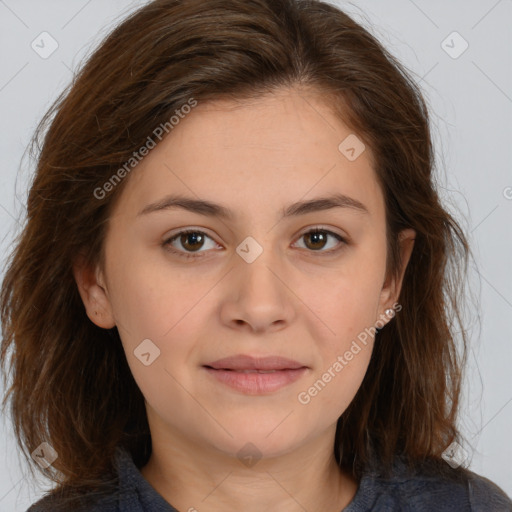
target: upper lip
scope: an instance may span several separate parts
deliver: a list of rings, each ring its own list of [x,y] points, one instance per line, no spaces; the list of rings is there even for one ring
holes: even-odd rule
[[[296,361],[279,356],[255,357],[247,355],[236,355],[217,360],[203,365],[215,369],[240,370],[283,370],[304,368],[306,366]]]

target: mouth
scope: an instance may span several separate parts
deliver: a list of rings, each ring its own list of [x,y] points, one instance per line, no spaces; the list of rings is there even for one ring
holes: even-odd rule
[[[203,365],[204,369],[218,381],[229,387],[245,394],[258,395],[272,393],[294,382],[304,375],[310,369],[304,364],[279,356],[272,356],[261,358],[244,355],[239,355],[222,359]]]
[[[204,365],[206,367],[219,370],[266,372],[289,370],[293,370],[306,367],[306,365],[294,360],[275,355],[263,357],[256,357],[241,354],[224,358]]]

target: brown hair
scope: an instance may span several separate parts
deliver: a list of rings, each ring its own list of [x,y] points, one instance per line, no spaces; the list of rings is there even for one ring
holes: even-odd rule
[[[369,368],[357,395],[338,421],[335,449],[337,461],[357,476],[373,454],[387,468],[398,453],[412,460],[438,459],[445,448],[459,436],[455,425],[467,335],[462,327],[460,354],[454,336],[454,321],[462,325],[460,305],[469,249],[461,228],[441,204],[434,186],[434,160],[428,111],[420,90],[404,68],[370,33],[337,8],[321,1],[265,0],[155,0],[131,15],[106,38],[39,124],[32,144],[38,147],[37,169],[28,198],[26,224],[10,256],[1,291],[1,317],[3,332],[1,356],[4,379],[13,378],[3,403],[10,401],[16,436],[26,457],[44,440],[58,452],[58,458],[44,473],[58,483],[57,490],[70,489],[89,491],[101,487],[101,479],[111,473],[115,446],[128,447],[139,467],[149,459],[151,444],[143,397],[132,376],[116,329],[103,330],[88,320],[72,271],[72,264],[80,253],[91,266],[103,262],[103,242],[110,213],[129,176],[125,177],[100,200],[95,194],[173,113],[193,97],[198,101],[256,98],[284,87],[315,90],[372,151],[376,172],[385,198],[388,236],[388,271],[395,274],[399,270],[398,232],[407,227],[416,230],[415,246],[405,274],[400,298],[401,312],[378,332]]]

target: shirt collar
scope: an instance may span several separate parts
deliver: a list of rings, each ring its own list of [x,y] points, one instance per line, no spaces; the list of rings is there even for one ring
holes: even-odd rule
[[[115,460],[119,481],[119,508],[120,512],[177,512],[151,485],[144,477],[135,464],[131,455],[126,448],[118,446],[115,453]]]

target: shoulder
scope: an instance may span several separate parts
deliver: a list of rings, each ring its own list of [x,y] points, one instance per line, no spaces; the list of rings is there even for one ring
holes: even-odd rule
[[[488,511],[490,506],[492,510],[503,511],[512,511],[512,501],[501,488],[491,481],[484,477],[470,472],[469,487],[469,498],[474,510],[483,510],[486,506]]]
[[[460,468],[454,469],[445,464],[435,463],[425,463],[411,468],[400,461],[394,464],[392,474],[385,476],[375,471],[366,473],[361,481],[360,488],[352,504],[347,508],[345,512],[359,512],[364,510],[381,511],[394,510],[406,512],[448,511],[473,512],[487,511],[500,512],[512,512],[512,502],[502,489],[486,478],[465,469]]]
[[[77,494],[77,490],[72,491],[67,488],[55,489],[31,506],[26,512],[67,512],[71,510],[75,512],[132,512],[146,510],[172,512],[177,512],[144,478],[140,472],[130,452],[126,448],[118,447],[115,453],[115,475],[105,475],[101,482],[97,482],[93,492],[88,488],[81,488],[81,494]]]
[[[65,498],[52,495],[47,495],[43,497],[29,507],[26,512],[56,512],[72,510],[76,512],[119,512],[118,500],[115,494],[108,495],[103,494],[101,495],[90,495],[86,497]]]
[[[28,508],[26,512],[55,512],[68,511],[72,510],[76,512],[119,512],[120,508],[119,504],[121,500],[124,490],[121,485],[120,474],[130,459],[129,455],[125,450],[117,448],[115,452],[114,459],[114,467],[115,473],[112,475],[105,474],[101,480],[95,482],[94,488],[88,487],[72,488],[65,486],[55,488],[51,490],[44,496]]]

